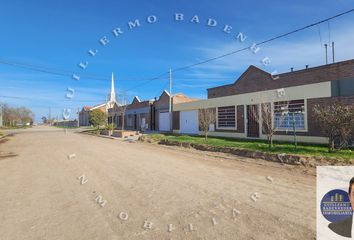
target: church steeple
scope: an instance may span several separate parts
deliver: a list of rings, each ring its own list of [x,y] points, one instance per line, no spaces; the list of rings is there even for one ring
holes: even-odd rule
[[[110,94],[107,95],[106,104],[106,106],[107,110],[111,108],[113,108],[113,107],[116,102],[116,98],[114,86],[114,75],[112,71],[111,87],[111,89]]]
[[[112,72],[111,86],[110,101],[111,102],[116,102],[116,99],[114,85],[114,73]]]

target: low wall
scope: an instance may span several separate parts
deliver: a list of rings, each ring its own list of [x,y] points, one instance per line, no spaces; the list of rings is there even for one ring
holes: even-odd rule
[[[293,165],[301,165],[307,167],[313,167],[325,165],[349,165],[345,160],[337,159],[333,157],[329,158],[317,156],[315,157],[299,155],[287,154],[284,153],[280,154],[264,152],[252,150],[235,148],[227,147],[215,147],[201,144],[173,141],[166,140],[162,140],[157,142],[158,144],[188,148],[192,148],[203,151],[218,152],[226,153],[240,156],[245,157],[259,159]],[[140,140],[145,141],[152,142],[152,139],[140,138]]]

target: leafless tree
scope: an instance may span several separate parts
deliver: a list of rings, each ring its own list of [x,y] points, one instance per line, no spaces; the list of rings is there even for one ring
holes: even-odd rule
[[[277,127],[276,124],[273,123],[273,111],[271,105],[271,103],[262,103],[261,105],[260,103],[261,111],[261,119],[258,121],[261,121],[262,127],[262,131],[267,135],[267,139],[269,147],[270,148],[274,147],[273,146],[273,138],[275,134],[278,129],[278,125]]]
[[[205,140],[207,141],[209,132],[209,128],[211,124],[215,124],[216,119],[215,114],[215,109],[209,108],[201,108],[203,109],[199,109],[199,124],[200,128],[204,133]]]
[[[119,107],[119,114],[121,117],[122,121],[121,125],[122,123],[122,131],[124,131],[125,127],[125,116],[126,110],[128,105],[125,103],[123,105]]]
[[[328,151],[331,152],[335,151],[335,143],[338,142],[337,148],[341,148],[347,146],[349,138],[353,136],[354,132],[353,126],[354,124],[354,106],[349,106],[337,101],[333,104],[319,105],[315,105],[313,109],[314,114],[317,122],[323,133],[325,133],[329,140],[328,145]]]
[[[21,124],[25,124],[33,122],[34,116],[33,112],[30,109],[23,107],[16,108],[8,106],[9,105],[5,104],[3,106],[3,119],[4,125],[10,126],[14,126],[19,123]]]

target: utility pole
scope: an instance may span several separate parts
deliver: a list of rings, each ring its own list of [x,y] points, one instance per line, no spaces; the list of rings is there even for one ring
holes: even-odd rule
[[[326,44],[324,44],[325,48],[325,54],[326,62],[326,66],[328,63],[328,55],[327,51],[328,45]]]
[[[332,42],[332,56],[333,64],[335,61],[335,55],[334,42]]]
[[[80,127],[80,114],[79,116],[80,112],[80,108],[78,108],[77,115],[77,127]]]
[[[51,126],[52,125],[51,120],[51,107],[49,107],[49,111],[48,115],[49,125]]]
[[[172,110],[172,71],[170,68],[169,73],[169,83],[170,87],[169,92],[170,97],[169,102],[169,111],[171,114]]]
[[[172,130],[173,129],[172,124],[172,99],[173,101],[172,94],[172,71],[170,67],[169,74],[169,85],[170,83],[169,95],[170,99],[169,100],[169,122],[170,130]]]
[[[0,127],[3,127],[3,107],[1,103],[0,106]]]

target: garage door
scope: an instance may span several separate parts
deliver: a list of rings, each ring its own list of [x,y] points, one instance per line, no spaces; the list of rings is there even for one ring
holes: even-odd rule
[[[170,116],[170,112],[160,112],[159,115],[159,131],[168,132],[166,131],[171,131],[170,125],[171,123]]]
[[[199,132],[198,112],[198,110],[193,110],[191,111],[181,111],[180,114],[180,132],[184,134],[198,134]]]

